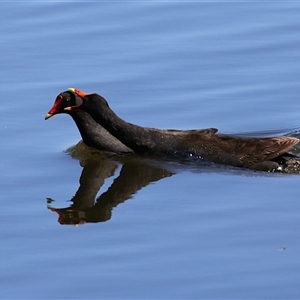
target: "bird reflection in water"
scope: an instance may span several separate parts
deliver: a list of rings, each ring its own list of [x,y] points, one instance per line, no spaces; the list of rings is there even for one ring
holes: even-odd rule
[[[75,225],[79,224],[90,223],[104,222],[110,219],[112,215],[112,209],[129,199],[138,191],[151,183],[167,177],[171,177],[172,173],[165,169],[147,164],[146,160],[128,159],[123,162],[121,170],[118,177],[114,180],[110,187],[96,199],[99,190],[106,179],[114,175],[118,167],[118,163],[112,160],[106,158],[96,159],[88,159],[83,161],[83,170],[79,181],[80,185],[75,195],[72,199],[73,204],[69,207],[65,208],[55,208],[50,205],[51,198],[48,198],[48,209],[59,214],[58,222],[61,224],[71,224]]]
[[[165,168],[159,167],[159,163],[154,165],[151,159],[133,154],[129,154],[124,156],[114,156],[110,157],[95,149],[87,146],[82,142],[67,150],[73,158],[85,157],[81,162],[83,170],[79,181],[80,185],[75,195],[71,200],[73,203],[70,207],[64,208],[55,208],[51,206],[52,199],[48,197],[48,208],[59,215],[59,224],[78,224],[104,222],[111,218],[113,208],[129,199],[138,191],[151,183],[170,176],[174,174]],[[280,163],[282,167],[281,173],[296,174],[300,174],[300,162],[299,157],[300,149],[297,148],[293,154],[297,156],[283,156]],[[107,191],[103,193],[96,199],[99,190],[106,179],[114,175],[121,162],[122,166],[119,176],[114,181]],[[267,173],[261,172],[247,172],[248,176],[261,176]],[[236,168],[217,168],[218,172],[223,171],[232,171]],[[239,172],[245,175],[244,171],[240,169]],[[209,164],[208,169],[211,169],[213,165]],[[203,164],[201,164],[201,170],[203,171]]]

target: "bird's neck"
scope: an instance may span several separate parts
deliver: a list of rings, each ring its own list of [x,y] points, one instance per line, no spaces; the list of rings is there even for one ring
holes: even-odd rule
[[[124,144],[133,150],[138,153],[147,153],[156,152],[160,147],[160,139],[163,139],[162,134],[163,131],[151,128],[147,128],[132,124],[125,121],[119,117],[108,107],[104,109],[100,109],[97,107],[95,107],[87,112],[107,130]]]

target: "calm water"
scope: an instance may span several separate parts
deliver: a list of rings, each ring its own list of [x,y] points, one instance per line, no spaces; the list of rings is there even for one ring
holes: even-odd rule
[[[81,140],[75,125],[67,115],[56,116],[45,123],[44,118],[57,94],[71,86],[90,92],[98,92],[106,98],[116,113],[129,122],[161,128],[194,128],[217,127],[222,132],[241,132],[299,127],[300,31],[300,4],[296,2],[195,3],[165,2],[105,2],[101,3],[1,2],[0,8],[1,45],[0,50],[1,71],[0,146],[1,158],[1,248],[0,298],[85,298],[286,298],[300,298],[299,175],[267,174],[214,166],[156,160],[143,157],[117,158],[102,158],[96,155],[89,159],[73,158],[64,151]],[[59,224],[79,220],[83,213],[90,222],[77,226]],[[61,217],[49,208],[60,208]],[[68,209],[75,194],[73,210]]]

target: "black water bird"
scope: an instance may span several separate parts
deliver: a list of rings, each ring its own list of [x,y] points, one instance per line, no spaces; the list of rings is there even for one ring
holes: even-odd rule
[[[69,106],[64,109],[69,112],[81,110],[89,114],[96,122],[102,126],[112,135],[136,153],[141,153],[165,155],[169,156],[181,154],[190,157],[194,157],[220,164],[231,165],[237,167],[251,168],[256,170],[273,171],[279,168],[278,159],[300,141],[298,138],[288,137],[284,136],[263,138],[236,137],[231,135],[218,134],[216,128],[210,128],[198,130],[165,130],[138,126],[127,122],[118,117],[110,108],[106,100],[101,96],[95,93],[88,94],[74,88],[68,89],[77,96],[72,98],[72,100]]]

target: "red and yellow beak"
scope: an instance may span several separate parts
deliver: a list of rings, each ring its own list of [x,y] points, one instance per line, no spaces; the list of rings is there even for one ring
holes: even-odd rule
[[[61,104],[62,100],[62,96],[59,95],[56,99],[53,106],[46,115],[45,117],[45,121],[46,120],[50,118],[54,115],[61,112],[59,108]]]

